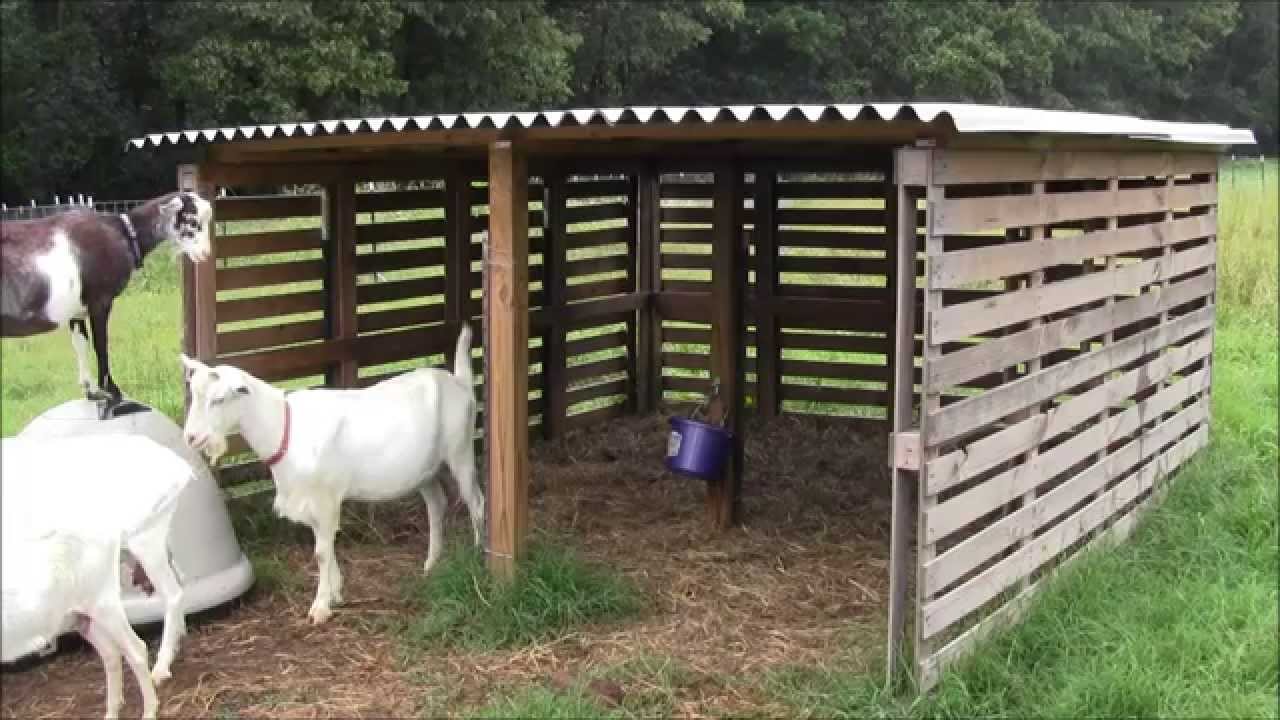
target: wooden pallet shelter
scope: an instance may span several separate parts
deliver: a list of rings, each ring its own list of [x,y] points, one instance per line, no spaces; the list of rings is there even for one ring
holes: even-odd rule
[[[723,477],[707,484],[707,521],[724,528],[738,521],[743,415],[834,414],[856,431],[884,431],[893,479],[887,650],[890,679],[904,669],[923,688],[991,631],[1014,621],[1050,573],[1098,544],[1122,539],[1167,486],[1164,479],[1208,441],[1217,254],[1218,153],[1248,132],[1092,116],[956,106],[885,113],[833,106],[818,112],[714,109],[689,123],[630,110],[591,111],[600,121],[565,122],[565,114],[477,116],[461,120],[346,121],[288,130],[190,132],[139,139],[133,145],[188,145],[178,184],[215,200],[216,264],[184,265],[185,351],[206,361],[232,363],[275,383],[358,387],[403,371],[408,364],[447,361],[461,322],[478,323],[490,565],[508,578],[522,555],[528,524],[528,442],[627,414],[699,399],[718,380],[737,446]],[[220,195],[221,189],[308,185],[298,194]]]

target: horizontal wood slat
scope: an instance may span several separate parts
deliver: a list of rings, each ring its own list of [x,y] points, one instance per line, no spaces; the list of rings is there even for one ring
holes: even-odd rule
[[[567,224],[573,224],[623,219],[629,218],[630,208],[626,203],[605,203],[601,204],[576,206],[567,206],[562,211],[561,221]]]
[[[1198,215],[1175,220],[1103,231],[1089,232],[1082,235],[1013,243],[944,253],[932,259],[930,275],[931,288],[952,288],[971,283],[1016,275],[1051,266],[1081,262],[1087,259],[1166,246],[1212,235],[1216,232],[1214,216]]]
[[[240,299],[217,301],[216,306],[216,317],[219,323],[226,323],[252,320],[282,315],[319,311],[325,308],[326,299],[324,291],[310,291]]]
[[[218,259],[242,257],[318,249],[324,247],[324,240],[320,229],[304,229],[230,235],[219,235],[213,244],[215,255]]]
[[[932,232],[939,235],[975,232],[1013,227],[1042,226],[1075,220],[1152,213],[1181,208],[1216,204],[1217,188],[1213,182],[1193,185],[1073,192],[948,199],[938,201],[932,209],[931,222]]]
[[[926,604],[924,608],[922,633],[926,637],[933,637],[1022,578],[1027,576],[1106,520],[1174,469],[1207,442],[1207,428],[1202,427],[1198,432],[1143,466],[1140,470],[1057,525],[955,590]],[[1185,411],[1166,423],[1189,428],[1193,424],[1185,418],[1205,411],[1202,404]]]
[[[1146,285],[1214,264],[1217,250],[1216,243],[1212,242],[1185,251],[1082,276],[972,302],[945,307],[933,314],[930,325],[932,342],[939,343],[954,341],[979,332],[992,330],[1105,298],[1133,291]]]
[[[396,251],[392,252],[381,252],[356,255],[356,270],[358,274],[366,274],[378,272],[388,272],[398,270],[424,268],[443,264],[445,260],[445,247]]]
[[[982,150],[938,150],[934,153],[932,182],[937,185],[1053,181],[1059,180],[1120,178],[1127,177],[1166,177],[1170,175],[1218,173],[1218,159],[1216,153],[1068,152],[1060,151],[1042,152]]]
[[[357,297],[360,304],[370,304],[388,302],[413,298],[423,298],[443,294],[445,290],[445,277],[429,277],[395,281],[376,282],[357,286]]]
[[[234,290],[290,283],[323,280],[326,272],[326,263],[322,260],[306,260],[301,261],[222,268],[216,270],[216,281],[218,290]]]
[[[1184,368],[1207,357],[1212,351],[1213,339],[1207,335],[1182,346],[1176,346],[1148,363],[1109,380],[1103,384],[1069,399],[1049,411],[1037,414],[929,462],[924,471],[924,485],[926,493],[933,495],[959,484],[1090,420],[1109,407],[1116,407],[1140,391],[1164,381]]]
[[[216,346],[218,354],[229,354],[269,348],[276,346],[319,340],[325,338],[326,324],[323,320],[309,320],[265,327],[217,333]]]
[[[322,197],[318,195],[282,195],[280,196],[245,197],[232,197],[216,198],[214,205],[214,217],[217,222],[270,219],[305,216],[319,216],[322,212]]]
[[[1215,316],[1215,307],[1209,306],[1189,313],[1165,324],[1133,335],[1101,349],[1080,355],[1071,362],[1053,366],[1020,378],[1000,387],[951,405],[928,417],[924,427],[926,446],[934,446],[984,426],[1012,413],[1048,399],[1068,388],[1076,386],[1134,361],[1156,349],[1178,342],[1191,335],[1211,327]]]
[[[387,212],[431,208],[444,208],[447,196],[443,190],[419,189],[417,190],[395,191],[355,194],[355,211],[359,213],[375,212]]]
[[[1175,409],[1207,388],[1209,384],[1207,371],[1200,370],[1162,390],[1153,396],[1085,429],[1038,455],[935,506],[924,513],[922,531],[928,543],[936,542],[986,514],[1036,488],[1073,466],[1103,450],[1116,439],[1125,437],[1139,430],[1143,423]],[[1204,416],[1195,416],[1196,422]]]
[[[373,224],[360,225],[356,227],[356,244],[361,245],[376,243],[388,243],[414,239],[443,237],[446,227],[445,221],[440,219],[393,222],[381,222]]]
[[[884,210],[864,209],[814,209],[780,208],[775,211],[776,222],[782,227],[810,225],[844,227],[870,227],[883,228],[886,217]]]
[[[1158,292],[1147,292],[1138,296],[1117,301],[1111,306],[1097,308],[1008,335],[991,338],[967,348],[947,353],[932,362],[929,389],[934,390],[958,384],[975,377],[1002,369],[1074,345],[1213,293],[1216,287],[1215,273],[1209,273],[1169,285]]]

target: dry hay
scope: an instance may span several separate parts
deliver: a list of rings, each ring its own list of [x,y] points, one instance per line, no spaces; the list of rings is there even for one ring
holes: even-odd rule
[[[398,717],[460,713],[512,688],[531,683],[558,686],[648,657],[669,661],[683,672],[663,711],[689,718],[715,712],[769,711],[756,686],[740,679],[783,665],[822,665],[839,656],[846,667],[866,662],[881,652],[887,577],[888,489],[884,436],[859,437],[847,424],[786,416],[748,427],[741,527],[720,534],[706,528],[703,482],[669,474],[662,465],[669,425],[663,417],[627,417],[535,447],[532,469],[531,518],[535,527],[571,537],[583,555],[633,577],[649,600],[650,608],[634,621],[599,627],[583,627],[545,644],[489,653],[442,652],[402,663],[398,643],[384,631],[389,617],[407,610],[398,590],[404,577],[419,571],[425,549],[425,512],[413,501],[349,512],[339,546],[348,602],[324,628],[312,628],[305,618],[314,588],[314,565],[305,531],[279,551],[299,581],[269,591],[253,592],[234,607],[193,621],[169,685],[161,687],[162,717]],[[99,717],[104,697],[100,664],[82,648],[3,676],[3,717]],[[657,681],[640,673],[617,679],[618,695],[654,694]],[[126,672],[126,716],[139,708],[136,688]],[[467,524],[456,504],[448,518],[451,532]]]

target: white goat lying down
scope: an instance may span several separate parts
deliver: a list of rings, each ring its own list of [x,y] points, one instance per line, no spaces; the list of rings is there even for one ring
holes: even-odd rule
[[[151,679],[160,684],[171,677],[171,666],[186,632],[182,586],[170,562],[169,537],[171,525],[181,492],[193,478],[193,470],[183,457],[142,435],[89,435],[60,438],[4,438],[0,451],[0,482],[3,486],[1,527],[4,543],[67,532],[103,537],[124,537],[118,564],[123,562],[133,578],[139,568],[165,601],[163,633]],[[10,574],[7,566],[3,570],[7,588]],[[6,643],[10,619],[6,614]]]
[[[36,650],[72,629],[78,630],[102,658],[106,679],[106,711],[104,717],[110,720],[117,718],[123,701],[121,659],[123,654],[139,686],[143,701],[143,718],[156,718],[158,703],[156,688],[147,672],[147,648],[129,623],[121,598],[120,557],[124,533],[111,537],[52,530],[39,537],[5,536],[3,547],[3,631],[2,660],[9,663]]]
[[[480,545],[484,514],[484,496],[476,484],[473,439],[476,412],[471,367],[470,328],[464,324],[457,341],[453,375],[441,368],[416,369],[363,389],[309,389],[285,392],[235,367],[221,365],[211,368],[182,354],[192,400],[184,428],[186,441],[214,461],[226,452],[226,436],[237,431],[272,471],[276,492],[274,508],[279,515],[313,529],[319,582],[309,616],[313,624],[325,623],[341,600],[342,578],[334,553],[334,538],[339,528],[341,503],[347,498],[373,502],[395,500],[417,490],[426,501],[429,523],[429,545],[423,571],[427,574],[441,557],[446,496],[437,474],[442,464],[447,465],[469,510],[476,544]]]

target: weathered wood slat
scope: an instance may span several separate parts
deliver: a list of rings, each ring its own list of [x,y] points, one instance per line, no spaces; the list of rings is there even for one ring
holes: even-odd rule
[[[779,389],[782,400],[880,407],[884,407],[887,400],[887,393],[882,391],[853,388],[825,387],[790,384],[784,380]]]
[[[1059,193],[1047,193],[1040,195],[1014,195],[940,200],[934,211],[933,232],[937,234],[954,234],[1007,228],[1046,225],[1093,218],[1154,213],[1170,209],[1210,205],[1217,202],[1217,187],[1212,183],[1179,186]]]
[[[711,240],[710,227],[703,229],[695,229],[677,228],[661,230],[661,243],[666,244],[702,245],[709,248]]]
[[[298,282],[321,280],[325,277],[325,262],[321,260],[304,260],[291,262],[223,268],[219,268],[216,273],[218,290],[233,290]]]
[[[388,243],[414,239],[443,237],[446,231],[446,224],[443,218],[438,219],[406,221],[398,222],[381,222],[373,224],[360,225],[356,226],[356,242],[360,245],[376,243]]]
[[[1045,285],[1002,294],[977,301],[945,307],[933,315],[931,321],[932,341],[938,343],[953,341],[981,332],[997,329],[1112,296],[1128,293],[1159,280],[1213,265],[1216,261],[1216,241],[1185,251]]]
[[[580,249],[593,248],[608,245],[628,243],[634,235],[634,230],[629,227],[619,227],[566,233],[565,238],[566,248],[575,250]]]
[[[444,294],[446,289],[446,279],[444,276],[417,278],[405,280],[380,282],[357,286],[357,296],[360,304],[370,304],[388,302],[413,298],[421,298]]]
[[[271,295],[249,298],[218,301],[216,305],[215,314],[218,323],[228,323],[323,310],[326,302],[326,295],[322,290],[305,292]]]
[[[629,192],[629,181],[625,178],[617,179],[565,182],[564,187],[564,197],[569,198],[625,197]]]
[[[1085,429],[1050,449],[979,484],[936,506],[925,514],[923,532],[930,542],[936,542],[1004,504],[1034,489],[1069,468],[1089,458],[1115,440],[1133,434],[1146,422],[1176,408],[1186,401],[1194,398],[1209,386],[1207,373],[1201,370],[1160,391],[1155,395]],[[1199,422],[1204,415],[1184,415],[1189,423]]]
[[[780,208],[775,211],[778,226],[819,226],[852,227],[883,228],[885,223],[885,213],[883,209],[836,208],[830,209],[788,208]]]
[[[427,189],[377,192],[373,193],[355,193],[355,209],[357,213],[402,211],[406,210],[443,208],[447,200],[444,190]]]
[[[217,333],[217,346],[220,354],[230,354],[264,349],[276,346],[319,340],[325,337],[326,329],[324,320],[311,320],[257,328]]]
[[[445,247],[437,247],[398,251],[394,252],[381,252],[357,255],[356,269],[358,274],[366,274],[378,272],[387,272],[406,269],[424,268],[444,264],[446,257]]]
[[[1168,424],[1157,432],[1136,438],[1114,453],[1107,456],[1023,507],[975,533],[925,565],[926,585],[930,594],[938,593],[1017,541],[1029,538],[1039,529],[1046,526],[1092,493],[1104,488],[1109,481],[1124,474],[1179,437],[1190,424],[1189,420]],[[1195,412],[1198,407],[1189,409],[1188,419],[1204,414]]]
[[[312,229],[291,230],[231,235],[219,235],[213,245],[216,257],[220,259],[312,250],[322,248],[324,244],[323,235],[317,227]]]
[[[1046,585],[1049,575],[1038,580],[1020,592],[1014,598],[950,641],[927,658],[917,660],[922,686],[931,687],[936,683],[943,669],[965,656],[994,631],[1008,627],[1019,621],[1030,606],[1030,600]],[[1157,504],[1162,493],[1158,490],[1086,544],[1084,548],[1058,561],[1053,568],[1052,574],[1060,573],[1092,550],[1116,545],[1124,541],[1143,514]],[[1203,427],[1165,453],[1155,465],[1159,469],[1151,479],[1153,485],[1173,472],[1180,463],[1206,445],[1208,440],[1207,428]]]
[[[860,199],[868,198],[883,199],[886,183],[869,181],[829,182],[821,181],[819,182],[786,182],[777,184],[777,197],[784,200],[799,199]]]
[[[712,258],[710,254],[676,253],[665,251],[662,255],[662,269],[697,269],[710,270]]]
[[[1089,338],[1096,337],[1212,293],[1216,286],[1213,272],[1167,286],[1161,293],[1147,293],[1115,302],[1112,306],[1098,308],[1022,331],[998,337],[945,354],[934,363],[931,378],[937,388],[956,385],[975,377],[1002,369],[1021,362],[1078,344]]]
[[[1211,235],[1216,232],[1214,217],[1207,215],[1198,215],[1171,221],[1086,233],[1078,236],[1035,240],[945,253],[931,260],[930,280],[934,287],[953,288],[970,283],[1016,275],[1055,265],[1078,263],[1091,258],[1161,247]]]
[[[570,341],[565,344],[565,356],[571,358],[597,352],[625,347],[627,339],[627,334],[625,330],[618,331]]]
[[[859,362],[836,362],[811,360],[783,359],[780,364],[781,373],[784,377],[797,378],[817,378],[862,381],[887,382],[888,370],[884,365]]]
[[[563,221],[567,224],[573,224],[624,219],[629,217],[630,209],[627,204],[620,202],[593,205],[571,206],[563,208]]]
[[[1144,466],[1137,472],[1056,526],[953,591],[927,604],[924,609],[923,631],[926,637],[932,637],[951,625],[1019,580],[1029,575],[1107,519],[1181,464],[1207,441],[1207,430],[1202,427],[1200,431]]]
[[[442,322],[446,316],[443,301],[441,303],[359,313],[357,317],[358,329],[360,333],[376,332],[393,328]]]
[[[634,281],[629,278],[619,278],[572,285],[566,288],[565,296],[566,302],[573,303],[596,298],[633,292]]]
[[[1174,174],[1201,174],[1216,173],[1218,168],[1217,155],[1211,152],[1192,153],[1071,152],[1061,151],[1040,152],[984,150],[937,150],[933,163],[933,183],[940,185],[1050,181],[1080,179],[1104,179],[1114,177],[1162,177]]]
[[[926,493],[933,495],[966,481],[1010,458],[1028,450],[1080,425],[1107,408],[1117,406],[1140,391],[1164,381],[1187,366],[1208,356],[1212,351],[1212,337],[1202,337],[1183,346],[1175,347],[1147,363],[1067,400],[1049,411],[1035,415],[929,462],[925,470],[924,486]]]
[[[624,378],[588,385],[571,388],[566,393],[568,404],[571,408],[574,404],[596,400],[606,397],[626,394],[630,380]]]
[[[829,257],[811,256],[782,255],[775,260],[778,272],[798,273],[884,276],[888,268],[888,261],[884,258],[828,256]]]
[[[286,218],[284,217],[318,216],[322,213],[322,196],[317,194],[310,195],[291,195],[217,198],[214,203],[217,222]]]
[[[1021,378],[1001,387],[951,405],[931,415],[925,425],[926,445],[933,446],[982,427],[1012,413],[1052,397],[1066,388],[1071,388],[1136,360],[1157,348],[1167,346],[1212,326],[1215,310],[1210,306],[1192,312],[1168,323],[1133,335],[1101,349],[1081,355],[1071,362],[1052,366]]]
[[[611,272],[630,270],[630,257],[624,253],[616,255],[606,255],[567,262],[565,266],[565,271],[566,278],[574,278],[582,276]]]
[[[710,225],[712,217],[712,207],[662,207],[660,213],[660,222],[665,223],[694,224],[701,224]]]
[[[628,366],[626,357],[611,357],[582,364],[567,367],[564,374],[567,383],[572,387],[576,383],[599,376],[626,371]]]
[[[884,250],[888,247],[885,235],[879,232],[844,232],[789,230],[778,230],[777,234],[778,247],[802,247],[832,249]]]

